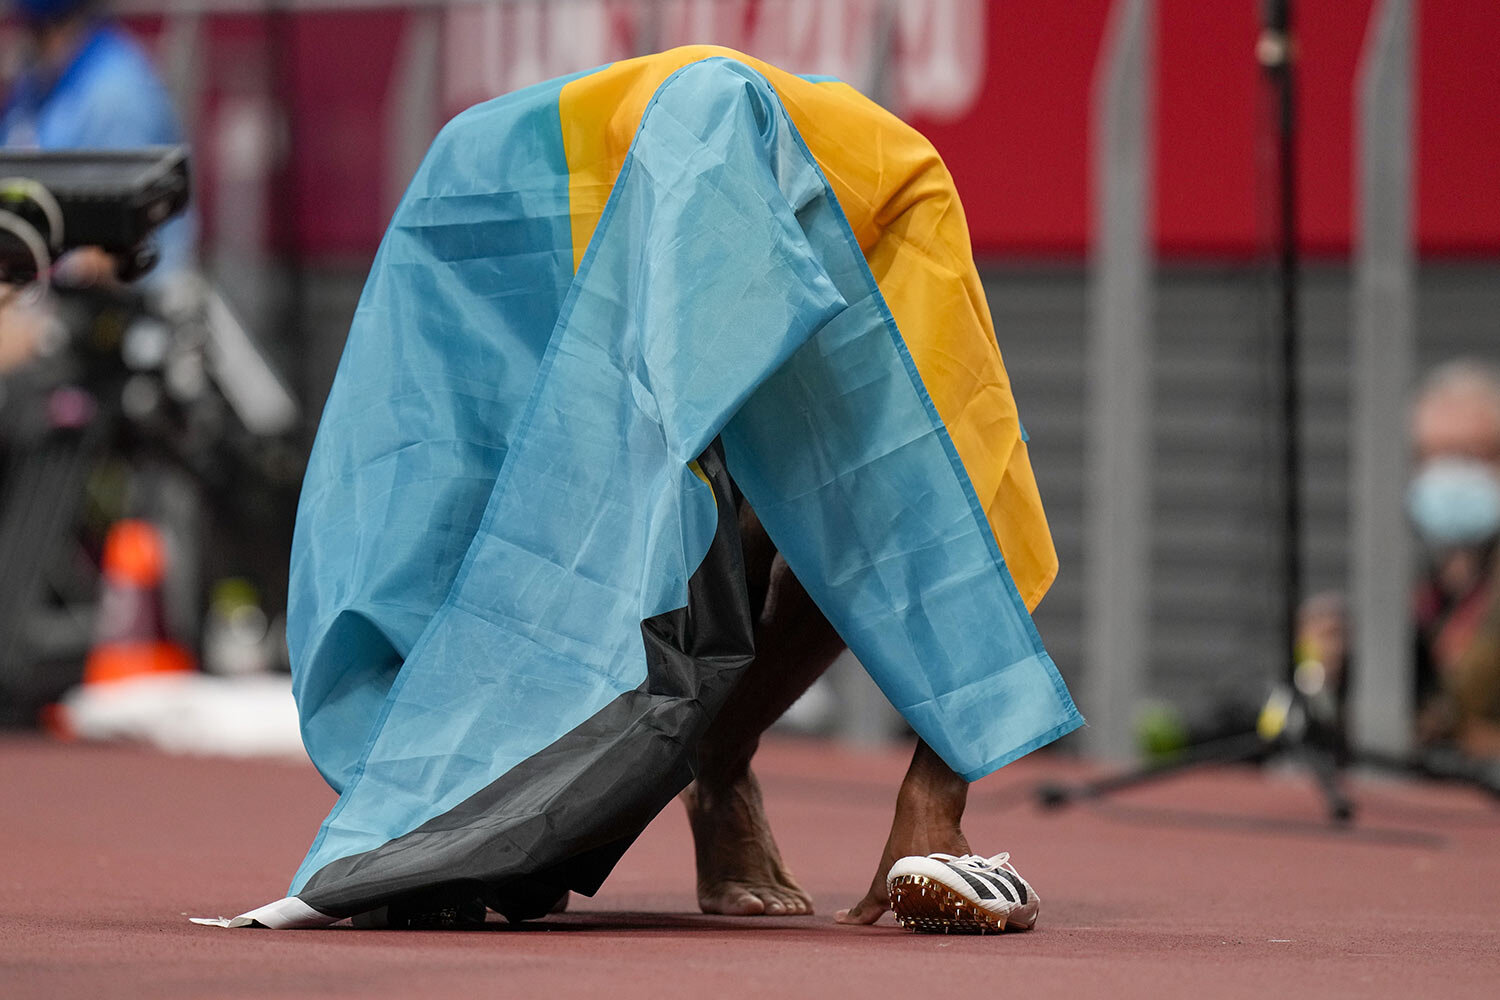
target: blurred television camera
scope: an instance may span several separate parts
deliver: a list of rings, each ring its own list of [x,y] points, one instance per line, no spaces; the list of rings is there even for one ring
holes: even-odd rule
[[[187,153],[182,146],[115,151],[0,152],[0,724],[32,724],[40,707],[77,682],[96,630],[105,535],[122,518],[145,518],[161,527],[170,557],[162,594],[171,631],[195,645],[205,628],[205,609],[225,578],[256,577],[274,592],[251,597],[273,613],[279,602],[281,535],[290,530],[302,465],[299,406],[217,291],[194,272],[173,271],[141,280],[156,262],[152,234],[186,208],[191,193]],[[272,624],[264,638],[267,665],[280,658],[281,641]]]
[[[0,151],[0,281],[14,285],[49,281],[53,261],[70,251],[91,247],[113,259],[118,280],[130,281],[149,271],[156,258],[148,238],[160,225],[187,208],[190,189],[187,152],[182,146],[139,150],[61,151]]]

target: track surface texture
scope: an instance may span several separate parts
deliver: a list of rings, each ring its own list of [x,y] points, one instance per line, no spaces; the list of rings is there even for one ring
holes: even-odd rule
[[[146,750],[54,744],[37,738],[0,737],[0,996],[197,998],[428,997],[770,997],[1201,997],[1500,997],[1500,807],[1468,791],[1371,780],[1355,784],[1359,821],[1347,832],[1329,829],[1310,783],[1297,773],[1206,770],[1095,804],[1041,813],[1028,794],[1038,780],[1093,773],[1073,760],[1033,756],[974,786],[966,831],[978,852],[1008,851],[1044,901],[1036,931],[983,937],[920,936],[897,928],[889,915],[871,929],[835,926],[830,915],[862,894],[883,843],[905,752],[858,752],[810,742],[769,742],[757,762],[770,813],[788,864],[817,900],[818,915],[792,918],[725,918],[697,914],[687,823],[675,804],[638,841],[596,899],[574,899],[572,912],[534,924],[448,932],[222,930],[191,925],[187,915],[229,915],[279,896],[333,798],[309,765],[166,757]]]

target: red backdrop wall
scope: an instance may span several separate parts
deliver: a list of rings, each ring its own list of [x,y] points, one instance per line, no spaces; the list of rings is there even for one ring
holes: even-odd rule
[[[986,9],[987,55],[983,87],[972,107],[958,120],[912,120],[940,149],[963,194],[975,247],[981,254],[1077,258],[1086,251],[1090,206],[1088,177],[1089,101],[1110,0],[1045,3],[993,0]],[[1245,258],[1264,249],[1270,216],[1270,111],[1255,56],[1257,1],[1159,0],[1157,21],[1155,231],[1158,248],[1167,257]],[[367,255],[384,231],[388,84],[409,14],[387,11],[281,14],[282,22],[255,30],[281,79],[274,86],[291,105],[277,203],[295,206],[295,216],[277,224],[278,243],[311,255]],[[1420,251],[1427,257],[1500,255],[1500,4],[1489,0],[1423,0],[1419,4],[1417,219]],[[1354,80],[1372,6],[1371,0],[1298,0],[1300,222],[1305,248],[1314,254],[1343,255],[1351,243]],[[210,51],[230,60],[248,36],[246,18],[213,18]]]

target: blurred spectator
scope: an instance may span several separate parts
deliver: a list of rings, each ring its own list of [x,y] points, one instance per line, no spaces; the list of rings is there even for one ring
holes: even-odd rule
[[[119,149],[180,143],[183,136],[165,89],[143,48],[108,16],[104,0],[13,0],[14,11],[25,27],[29,44],[25,68],[15,81],[0,112],[0,146],[9,149]],[[194,236],[192,219],[184,216],[165,225],[157,235],[158,274],[165,275],[191,266]],[[113,263],[102,254],[80,250],[63,262],[63,278],[83,285],[113,274]]]
[[[1497,541],[1500,537],[1500,372],[1474,361],[1457,361],[1434,370],[1420,388],[1413,411],[1412,429],[1417,470],[1408,492],[1408,510],[1423,547],[1424,567],[1416,598],[1420,719],[1419,736],[1425,741],[1451,740],[1476,756],[1500,756],[1500,575],[1497,571]]]
[[[1415,594],[1417,734],[1421,744],[1449,743],[1471,756],[1500,758],[1500,371],[1478,361],[1458,360],[1434,369],[1419,387],[1412,410],[1411,430],[1416,468],[1407,493],[1407,512],[1420,543],[1422,564]],[[1330,593],[1311,597],[1301,608],[1298,641],[1298,687],[1306,692],[1332,692],[1339,705],[1332,717],[1342,725],[1347,651],[1347,612],[1340,594]],[[1315,669],[1317,678],[1303,677],[1304,669]]]

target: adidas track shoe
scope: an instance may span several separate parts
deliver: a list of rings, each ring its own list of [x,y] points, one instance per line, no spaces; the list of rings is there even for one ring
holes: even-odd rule
[[[1038,916],[1039,898],[1010,862],[1008,852],[988,858],[972,855],[956,856],[941,853],[902,858],[893,865],[886,880],[895,917],[903,927],[922,933],[989,933],[1032,929]]]

